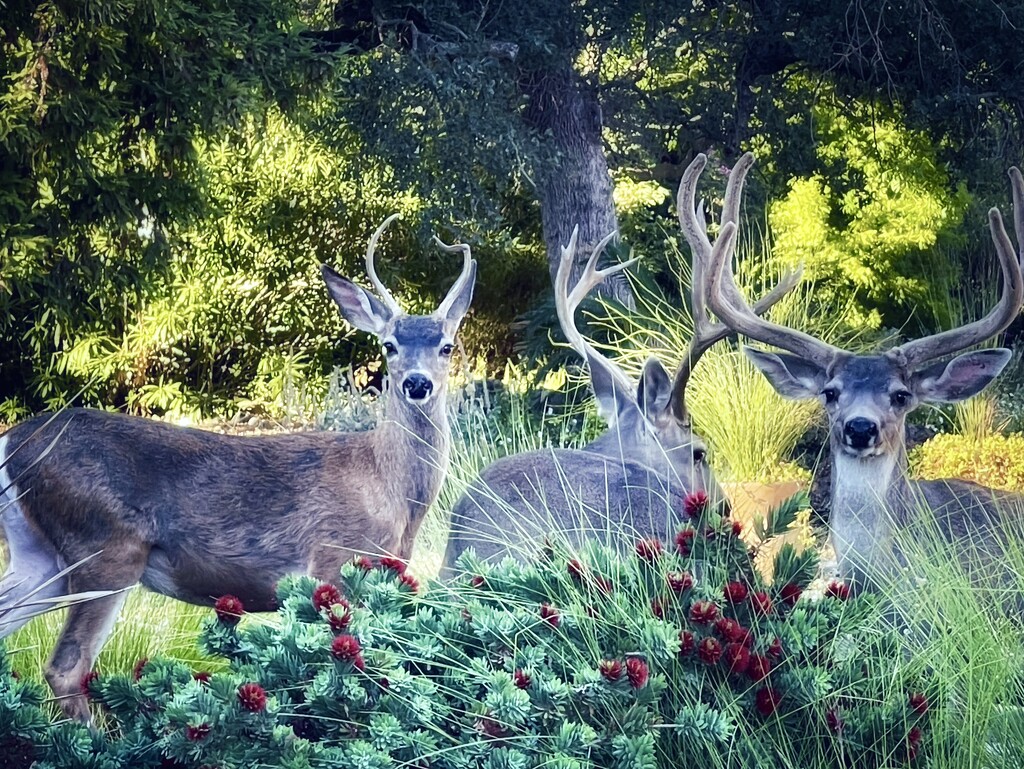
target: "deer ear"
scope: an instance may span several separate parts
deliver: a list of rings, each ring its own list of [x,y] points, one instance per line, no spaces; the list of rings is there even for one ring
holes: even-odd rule
[[[473,260],[467,274],[460,277],[450,290],[450,294],[441,305],[443,306],[449,303],[443,319],[446,331],[454,336],[458,328],[468,311],[473,297],[477,268],[477,262]]]
[[[656,357],[651,357],[646,360],[637,391],[636,399],[642,411],[649,417],[662,412],[668,408],[672,392],[672,379],[662,363]]]
[[[793,355],[784,353],[770,353],[745,347],[744,352],[751,361],[762,373],[778,393],[784,397],[792,399],[814,398],[818,396],[825,381],[825,372],[821,367],[814,363]]]
[[[344,318],[352,325],[361,330],[381,336],[393,314],[369,292],[341,276],[325,264],[320,268],[330,295],[339,307]]]
[[[584,348],[590,377],[591,385],[594,394],[599,415],[611,426],[621,422],[621,416],[625,411],[636,408],[636,403],[632,392],[624,388],[622,375],[618,375],[612,363],[611,363],[588,344]]]
[[[982,350],[963,354],[947,362],[940,362],[915,373],[914,382],[916,393],[922,401],[948,403],[965,400],[980,392],[1000,374],[1011,358],[1012,354],[1010,350],[1001,348]]]

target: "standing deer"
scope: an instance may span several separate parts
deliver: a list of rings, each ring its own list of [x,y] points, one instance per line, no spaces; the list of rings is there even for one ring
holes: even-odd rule
[[[0,638],[17,630],[32,614],[18,602],[83,591],[119,591],[104,598],[72,605],[45,673],[67,715],[88,721],[88,708],[79,688],[105,641],[129,588],[139,582],[157,593],[205,606],[226,593],[239,597],[248,610],[265,611],[275,607],[275,582],[289,573],[305,573],[324,580],[336,580],[340,566],[357,551],[387,551],[407,559],[424,514],[436,498],[447,470],[450,438],[445,401],[447,376],[456,333],[471,301],[476,267],[468,246],[443,246],[463,253],[463,271],[435,312],[425,316],[407,315],[377,277],[373,262],[377,241],[396,214],[381,224],[369,241],[365,266],[377,296],[322,266],[327,289],[349,323],[381,340],[390,375],[385,421],[374,430],[358,433],[312,433],[251,437],[227,436],[93,410],[76,409],[28,420],[0,436],[0,507],[11,558],[0,588]],[[65,576],[59,576],[66,564],[79,564]]]
[[[881,354],[857,355],[790,328],[771,323],[753,313],[734,284],[729,266],[737,233],[735,212],[739,207],[744,179],[755,159],[748,153],[741,158],[730,175],[721,230],[713,247],[694,225],[686,230],[694,258],[708,263],[708,303],[718,318],[740,334],[788,352],[774,353],[744,348],[747,355],[782,396],[795,399],[817,398],[828,414],[832,474],[830,527],[841,576],[856,589],[875,587],[893,577],[903,558],[894,535],[928,513],[950,549],[962,557],[997,558],[1001,530],[1022,520],[1013,510],[1024,498],[960,480],[912,481],[907,478],[906,415],[923,403],[949,403],[966,399],[981,391],[1002,371],[1012,355],[1008,349],[988,349],[965,353],[948,361],[933,362],[973,346],[1001,332],[1018,316],[1023,297],[1021,261],[1005,231],[999,209],[989,210],[989,224],[1004,279],[1000,301],[984,318],[961,327],[905,343]],[[1024,182],[1017,167],[1009,171],[1013,191],[1015,227],[1018,241],[1024,244]],[[687,217],[696,220],[692,203],[696,181],[707,160],[701,155],[693,161]]]
[[[707,463],[707,446],[693,430],[684,395],[692,370],[704,352],[730,332],[726,326],[709,322],[702,291],[692,291],[694,336],[673,378],[655,357],[647,359],[638,383],[588,343],[575,325],[575,313],[582,300],[607,277],[628,267],[634,260],[600,270],[595,265],[614,233],[597,244],[577,284],[569,291],[570,273],[575,262],[578,227],[563,250],[554,285],[557,316],[562,330],[571,347],[586,361],[599,412],[610,427],[583,449],[545,449],[504,457],[488,466],[455,505],[444,565],[449,570],[466,547],[472,547],[481,558],[492,559],[511,553],[526,557],[521,545],[557,532],[575,542],[615,532],[666,538],[680,517],[684,494],[703,490],[713,499],[725,498]],[[799,275],[789,275],[756,305],[755,312],[765,312],[797,284]],[[692,284],[698,287],[703,280],[703,265],[695,263]]]

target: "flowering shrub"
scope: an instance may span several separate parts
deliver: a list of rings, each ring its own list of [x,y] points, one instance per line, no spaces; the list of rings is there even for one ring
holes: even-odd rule
[[[895,636],[880,629],[874,600],[834,589],[816,603],[800,595],[816,569],[813,555],[781,548],[770,585],[753,569],[753,555],[718,513],[694,502],[683,547],[645,540],[622,556],[597,544],[574,553],[552,544],[539,564],[483,564],[468,550],[459,561],[465,573],[455,584],[418,588],[401,562],[352,562],[342,569],[336,586],[299,576],[281,580],[276,621],[254,616],[238,621],[243,609],[232,601],[213,612],[200,639],[205,650],[228,658],[229,670],[208,675],[168,660],[143,660],[132,673],[89,678],[88,692],[112,728],[105,739],[66,723],[65,751],[53,766],[197,767],[201,766],[366,767],[629,769],[637,767],[789,765],[883,767],[924,761],[936,699],[925,680],[904,671]],[[5,703],[16,695],[37,706],[42,694],[0,675],[0,729],[37,743],[38,720],[12,732]]]
[[[995,434],[976,440],[953,434],[938,434],[911,452],[910,463],[915,475],[925,480],[955,478],[977,482],[987,487],[1019,492],[1024,490],[1024,435],[1018,434],[1005,435]]]

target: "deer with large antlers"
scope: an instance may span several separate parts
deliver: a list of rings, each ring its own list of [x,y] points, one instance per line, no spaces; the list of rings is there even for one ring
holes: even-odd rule
[[[448,466],[450,435],[446,414],[446,384],[455,336],[472,298],[476,267],[468,246],[440,246],[463,254],[463,271],[435,312],[426,316],[407,315],[376,275],[373,252],[392,215],[370,237],[365,266],[376,295],[322,266],[327,289],[349,323],[381,340],[390,377],[384,422],[371,431],[356,433],[311,432],[272,436],[228,436],[83,408],[31,419],[0,435],[0,507],[11,559],[0,587],[0,637],[10,634],[40,610],[32,605],[69,592],[114,591],[102,598],[72,605],[45,674],[67,715],[88,721],[88,708],[80,689],[120,609],[126,589],[140,582],[151,590],[186,602],[209,605],[225,594],[237,596],[248,610],[265,611],[275,607],[275,582],[291,572],[334,581],[343,562],[360,552],[386,552],[407,558],[424,515],[437,496]]]
[[[832,473],[830,529],[841,575],[856,589],[875,587],[892,578],[905,559],[893,538],[928,510],[945,542],[984,561],[988,549],[996,559],[1002,529],[1021,520],[1019,507],[1024,498],[959,480],[912,481],[907,478],[906,415],[923,403],[948,403],[963,400],[981,391],[1000,373],[1012,356],[1008,349],[983,349],[936,362],[985,341],[1007,328],[1019,314],[1024,294],[1021,260],[1007,235],[999,209],[989,210],[989,224],[1002,272],[1003,286],[999,302],[984,318],[961,327],[905,343],[881,354],[859,355],[840,349],[802,332],[770,322],[752,311],[735,285],[730,268],[737,232],[736,216],[745,178],[755,159],[748,152],[735,165],[728,182],[721,231],[712,247],[694,208],[696,182],[707,161],[699,154],[687,171],[682,209],[691,223],[685,230],[695,260],[705,263],[708,304],[721,321],[743,336],[785,350],[777,353],[744,348],[747,355],[782,396],[795,399],[818,398],[828,415]],[[1024,182],[1017,167],[1009,171],[1013,193],[1015,229],[1019,243],[1024,243]]]
[[[688,349],[672,378],[657,357],[646,360],[639,383],[588,343],[575,325],[575,312],[584,298],[606,278],[627,268],[634,260],[603,269],[595,266],[614,233],[598,243],[575,286],[570,290],[570,274],[575,263],[578,227],[563,250],[554,285],[556,309],[560,326],[572,349],[586,361],[599,412],[609,425],[607,430],[582,449],[545,449],[505,457],[488,466],[455,505],[444,566],[451,568],[461,553],[471,546],[481,558],[492,559],[508,554],[526,556],[522,546],[553,534],[567,537],[574,545],[591,538],[624,533],[665,538],[680,519],[683,496],[701,490],[714,499],[724,498],[707,462],[707,448],[702,438],[694,432],[685,400],[685,389],[696,362],[711,346],[731,333],[727,326],[709,321],[701,291],[692,291],[694,333]],[[764,312],[796,285],[798,275],[789,275],[756,305],[754,312]],[[701,265],[694,264],[694,287],[702,280]]]

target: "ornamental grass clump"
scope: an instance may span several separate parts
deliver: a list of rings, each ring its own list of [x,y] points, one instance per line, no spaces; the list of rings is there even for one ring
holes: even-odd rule
[[[837,586],[815,603],[802,592],[816,572],[815,555],[783,547],[776,558],[773,583],[766,582],[753,567],[753,555],[727,519],[705,501],[690,499],[686,535],[614,550],[594,543],[577,551],[549,542],[537,563],[481,563],[470,550],[458,561],[462,574],[453,584],[418,587],[401,561],[356,560],[343,567],[335,585],[297,576],[281,580],[275,620],[244,615],[240,602],[226,601],[205,623],[200,643],[205,652],[226,658],[227,670],[209,673],[178,662],[148,659],[126,674],[105,674],[87,681],[89,695],[108,728],[104,737],[73,726],[51,766],[222,767],[433,767],[439,769],[606,769],[775,766],[838,767],[926,766],[934,714],[942,709],[925,669],[904,665],[899,634],[885,629],[874,597],[852,597]],[[804,503],[801,497],[772,517],[772,530],[783,529]],[[0,724],[6,716],[4,688],[14,679],[0,677]],[[25,740],[41,744],[28,725]]]

